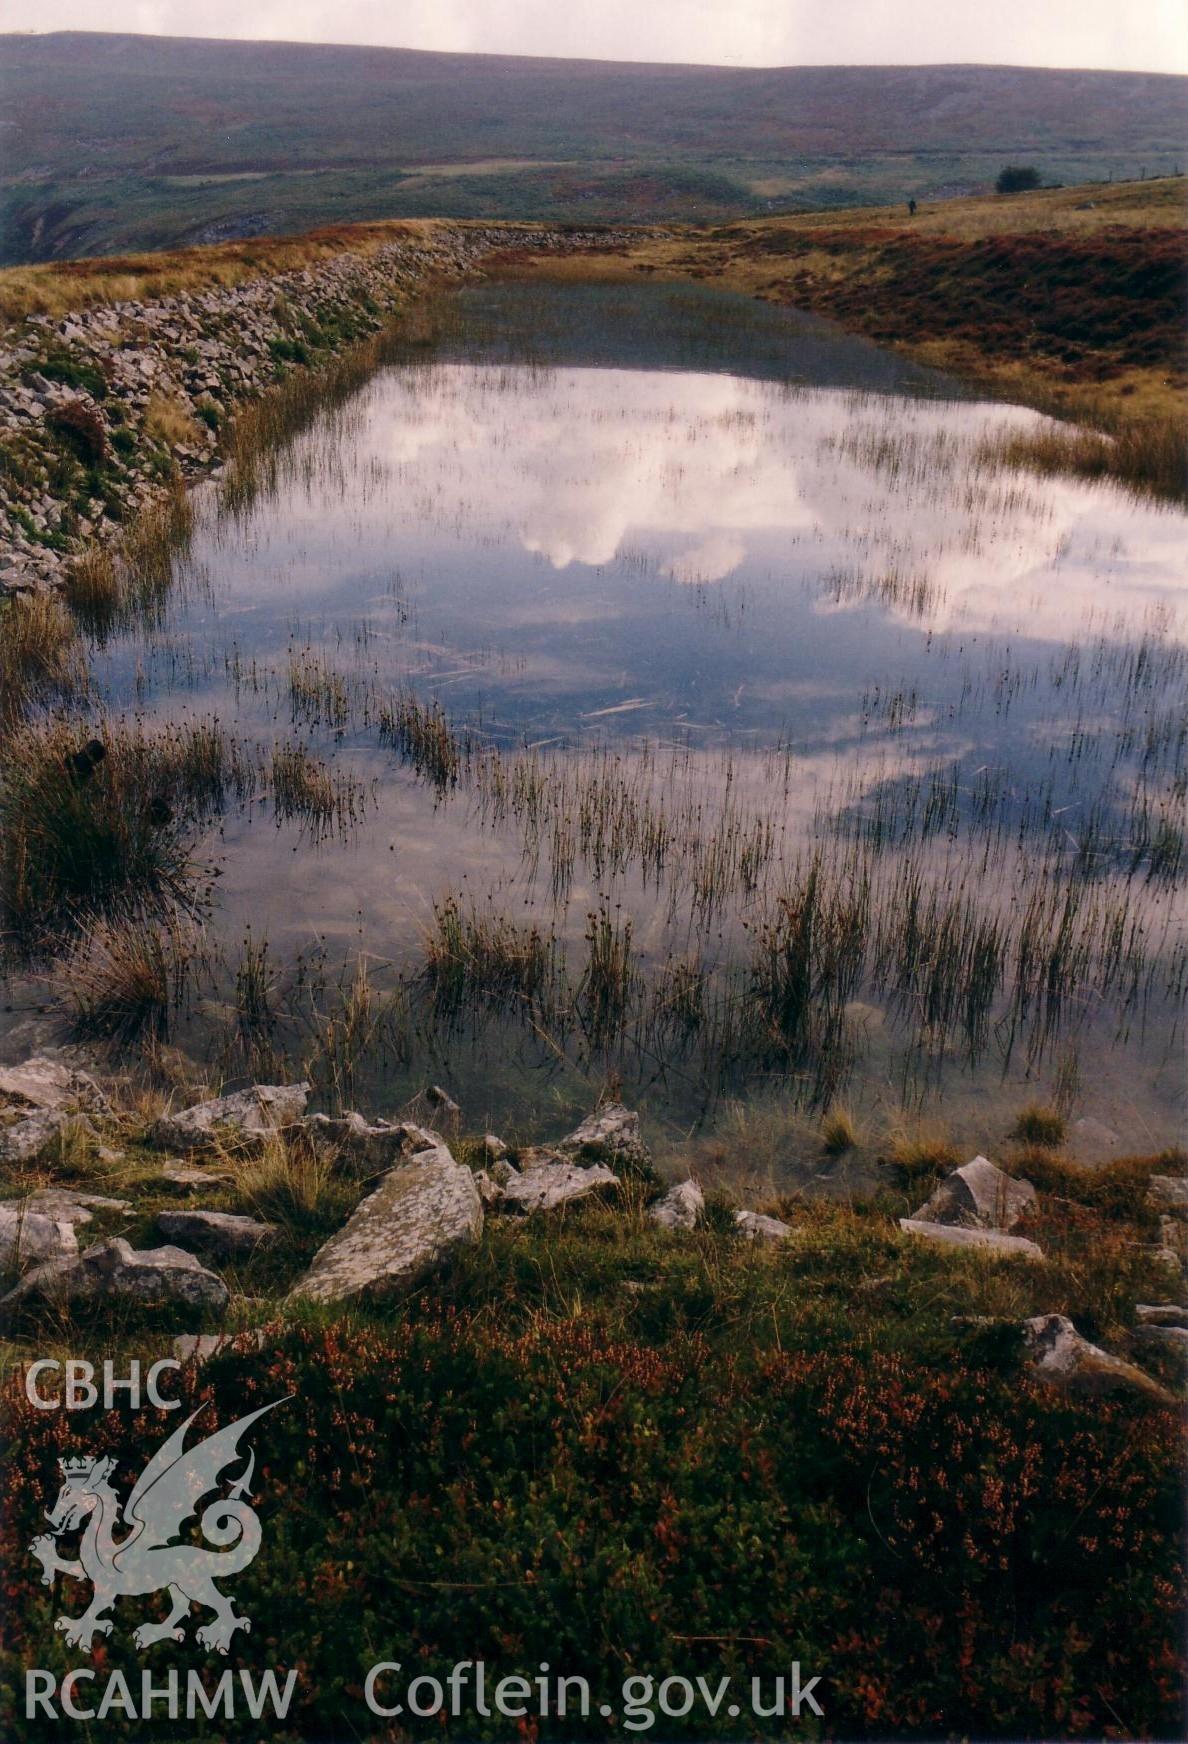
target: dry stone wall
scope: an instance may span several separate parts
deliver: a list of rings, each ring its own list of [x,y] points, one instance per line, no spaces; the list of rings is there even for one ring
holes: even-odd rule
[[[496,251],[565,252],[627,240],[612,232],[562,232],[545,228],[442,224],[402,233],[370,254],[347,251],[313,267],[152,301],[130,301],[90,308],[59,319],[34,315],[0,337],[0,595],[55,587],[72,561],[92,543],[109,541],[154,501],[217,464],[221,437],[237,409],[295,369],[313,368],[379,330],[392,313],[431,283],[458,281]]]

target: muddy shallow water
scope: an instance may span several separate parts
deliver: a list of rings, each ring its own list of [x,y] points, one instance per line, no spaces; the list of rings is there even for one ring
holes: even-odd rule
[[[479,999],[441,1023],[409,1015],[400,1045],[359,1063],[369,1105],[394,1104],[429,1075],[447,1078],[477,1116],[578,1104],[613,1071],[658,1116],[688,1125],[730,1098],[844,1093],[859,1104],[912,1101],[926,1087],[966,1113],[1053,1094],[1152,1143],[1169,1142],[1177,1127],[1177,823],[1183,790],[1184,616],[1188,518],[1113,490],[1008,470],[994,458],[1003,435],[1039,422],[1031,411],[976,401],[946,380],[801,316],[699,290],[555,290],[487,285],[458,295],[438,344],[408,352],[291,443],[252,502],[235,515],[207,506],[162,617],[95,650],[96,677],[110,706],[152,719],[213,714],[250,744],[300,743],[352,787],[332,829],[275,817],[269,799],[229,811],[201,849],[223,872],[208,932],[211,983],[191,998],[181,1034],[195,1048],[234,1021],[234,972],[244,929],[268,944],[280,1004],[316,958],[322,1016],[343,963],[364,952],[377,986],[420,988],[428,940],[443,904],[540,928],[570,964],[571,994],[587,974],[593,914],[627,940],[638,997],[683,964],[738,1003],[752,998],[754,943],[807,854],[870,882],[870,912],[854,930],[883,937],[883,962],[867,964],[828,1040],[839,1061],[822,1079],[817,1055],[718,1060],[667,1022],[556,1031],[537,1008]],[[1052,957],[1068,993],[1038,1039],[1027,1010],[1007,1011],[1019,943],[1012,933],[985,1022],[937,1019],[935,993],[894,969],[891,921],[913,879],[1013,928],[1037,891],[1070,891],[1097,928],[1141,928],[1144,965],[1129,977]],[[446,780],[380,728],[393,695],[439,706],[464,755]]]

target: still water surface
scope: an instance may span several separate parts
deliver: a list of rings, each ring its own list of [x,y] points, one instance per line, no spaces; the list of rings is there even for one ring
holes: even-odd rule
[[[804,317],[699,290],[555,290],[505,286],[462,292],[441,342],[390,364],[281,454],[266,488],[237,516],[208,509],[160,624],[116,639],[97,658],[109,702],[153,717],[214,714],[252,743],[300,742],[354,784],[353,819],[327,834],[272,817],[267,801],[228,815],[206,848],[224,867],[211,932],[229,967],[247,926],[283,973],[312,948],[330,963],[362,949],[379,977],[417,979],[435,912],[449,898],[554,933],[578,980],[590,912],[628,918],[643,980],[690,961],[745,999],[748,952],[799,854],[864,839],[883,902],[896,903],[893,863],[1007,917],[1026,900],[1026,880],[1073,880],[1141,925],[1158,965],[1140,1001],[1070,971],[1067,1008],[1031,1066],[1013,1031],[991,1026],[973,1050],[923,1023],[919,998],[863,985],[846,1021],[851,1095],[901,1099],[926,1080],[951,1098],[992,1094],[1006,1066],[1009,1099],[1079,1082],[1075,1111],[1135,1123],[1156,1143],[1174,1135],[1179,1068],[1169,983],[1176,946],[1176,880],[1148,852],[1154,832],[1176,828],[1183,791],[1184,615],[1188,516],[1097,487],[996,466],[994,444],[1038,415],[970,398],[952,383]],[[612,765],[648,807],[683,819],[684,843],[723,828],[753,832],[755,859],[706,902],[672,850],[664,874],[586,834],[568,861],[556,828],[492,800],[490,774],[443,787],[379,739],[378,716],[394,693],[437,702],[479,759],[489,746],[553,787],[553,812],[575,816]],[[488,1014],[374,1068],[373,1095],[394,1102],[433,1068],[495,1115],[511,1100],[581,1099],[612,1063],[659,1114],[686,1120],[705,1107],[710,1071],[696,1051],[678,1064],[550,1037]],[[803,1063],[725,1077],[730,1094],[783,1094],[804,1085]]]

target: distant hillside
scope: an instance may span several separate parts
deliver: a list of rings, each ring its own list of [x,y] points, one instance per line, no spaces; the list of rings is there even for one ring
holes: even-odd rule
[[[1178,166],[1188,118],[1188,79],[1162,75],[976,67],[737,69],[437,54],[402,50],[63,33],[0,37],[0,259],[9,262],[247,236],[337,219],[411,215],[690,220],[961,193],[987,186],[1006,161],[1032,162],[1054,183],[1166,173]]]

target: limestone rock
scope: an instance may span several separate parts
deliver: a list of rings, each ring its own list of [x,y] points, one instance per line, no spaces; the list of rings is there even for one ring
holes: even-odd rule
[[[71,1117],[67,1109],[35,1108],[0,1129],[0,1163],[15,1165],[34,1161],[58,1135]]]
[[[1029,1181],[1012,1178],[985,1157],[979,1155],[940,1182],[930,1197],[913,1215],[913,1221],[958,1227],[1011,1232],[1037,1202],[1036,1191]]]
[[[247,1216],[197,1209],[161,1212],[157,1218],[157,1226],[167,1239],[187,1243],[197,1249],[227,1256],[245,1255],[275,1241],[279,1233],[277,1226]]]
[[[738,1232],[748,1239],[768,1243],[782,1242],[793,1235],[793,1228],[782,1220],[750,1210],[741,1210],[736,1213],[735,1221]]]
[[[310,1088],[307,1082],[284,1086],[255,1085],[243,1091],[197,1104],[187,1109],[163,1116],[151,1127],[151,1141],[162,1148],[189,1150],[212,1147],[222,1135],[232,1140],[254,1138],[297,1123],[303,1117]]]
[[[11,1201],[0,1207],[0,1214],[10,1209],[20,1209],[74,1225],[81,1225],[90,1221],[95,1211],[112,1211],[126,1213],[131,1209],[130,1201],[63,1188],[45,1188],[35,1190],[19,1201]]]
[[[991,1255],[1005,1257],[1022,1257],[1031,1260],[1042,1260],[1044,1256],[1038,1245],[1030,1240],[998,1231],[943,1224],[912,1218],[900,1218],[900,1228],[906,1233],[941,1244],[981,1251]]]
[[[1147,1325],[1188,1328],[1188,1308],[1173,1304],[1162,1304],[1152,1305],[1138,1304],[1135,1309],[1136,1317],[1140,1324]]]
[[[704,1196],[698,1184],[691,1179],[676,1184],[659,1200],[649,1207],[648,1217],[661,1228],[691,1230],[696,1227],[704,1210]]]
[[[461,1107],[441,1085],[433,1084],[426,1089],[425,1095],[427,1100],[444,1114],[448,1116],[461,1116]]]
[[[650,1176],[652,1172],[651,1153],[641,1135],[638,1115],[619,1103],[608,1103],[596,1110],[555,1147],[559,1153],[582,1163],[600,1163],[614,1170],[616,1174],[635,1173]]]
[[[18,1066],[0,1067],[0,1098],[35,1108],[55,1110],[83,1108],[102,1109],[106,1103],[93,1079],[56,1056],[35,1055]]]
[[[1188,1178],[1165,1176],[1151,1176],[1148,1186],[1147,1200],[1150,1207],[1164,1215],[1188,1220]]]
[[[490,1208],[498,1204],[504,1197],[503,1185],[495,1180],[487,1170],[480,1169],[474,1171],[474,1182],[484,1207]]]
[[[256,1328],[233,1334],[187,1334],[176,1337],[173,1342],[173,1355],[181,1362],[192,1361],[199,1364],[229,1349],[247,1350],[264,1348],[266,1337],[265,1328]]]
[[[1161,1403],[1174,1403],[1172,1395],[1137,1366],[1108,1353],[1086,1340],[1067,1317],[1059,1314],[1047,1314],[1025,1320],[1022,1328],[1026,1358],[1034,1373],[1043,1381],[1077,1395],[1102,1396],[1121,1393],[1142,1396]]]
[[[72,1222],[27,1209],[22,1205],[0,1205],[0,1263],[4,1264],[54,1261],[76,1255],[79,1249]]]
[[[1161,1324],[1156,1323],[1141,1325],[1135,1330],[1135,1337],[1138,1342],[1167,1349],[1173,1349],[1188,1356],[1188,1326]]]
[[[230,1299],[226,1284],[191,1254],[173,1246],[134,1251],[126,1240],[118,1238],[89,1248],[72,1260],[46,1262],[28,1273],[0,1302],[0,1309],[7,1309],[32,1298],[61,1303],[130,1299],[143,1304],[178,1302],[197,1309],[222,1310]]]
[[[360,1114],[352,1112],[338,1118],[315,1113],[304,1121],[305,1130],[315,1142],[336,1148],[345,1156],[377,1169],[392,1168],[416,1151],[432,1148],[438,1143],[438,1136],[427,1129],[410,1123],[393,1123],[381,1120],[369,1124]]]
[[[483,1207],[471,1171],[456,1162],[445,1143],[439,1141],[384,1177],[378,1188],[358,1206],[345,1226],[318,1251],[304,1277],[294,1286],[289,1299],[329,1302],[347,1299],[380,1300],[399,1295],[414,1286],[456,1249],[476,1239],[483,1228]]]
[[[555,1152],[535,1149],[522,1154],[520,1171],[512,1174],[503,1186],[501,1203],[502,1209],[523,1214],[553,1209],[587,1197],[597,1192],[616,1190],[619,1183],[614,1171],[601,1163],[585,1167]]]
[[[233,1179],[230,1175],[211,1169],[178,1163],[165,1165],[160,1172],[160,1179],[169,1185],[190,1192],[227,1184]]]
[[[507,1159],[509,1152],[509,1148],[505,1142],[496,1135],[488,1133],[483,1136],[482,1145],[483,1155],[488,1165],[501,1162]]]

